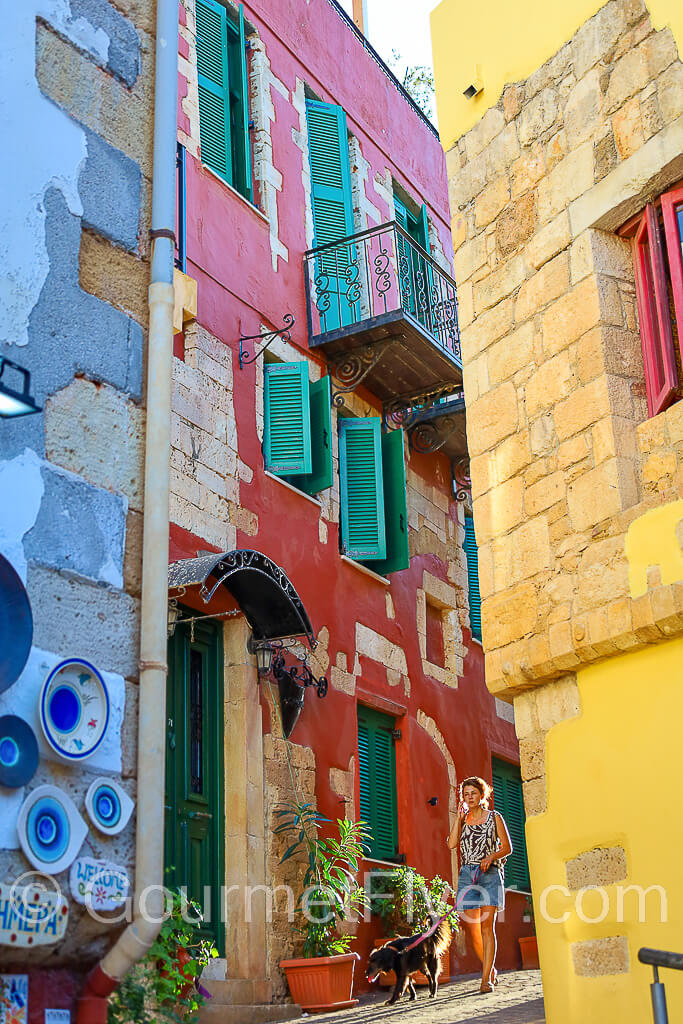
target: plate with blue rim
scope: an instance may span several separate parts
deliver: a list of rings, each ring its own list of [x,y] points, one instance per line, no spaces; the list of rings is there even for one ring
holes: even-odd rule
[[[0,715],[0,785],[9,788],[18,788],[28,783],[36,772],[39,759],[38,743],[34,731],[26,721],[15,715]]]
[[[107,687],[101,673],[88,661],[78,658],[69,658],[57,664],[48,675],[41,690],[39,713],[42,730],[49,745],[61,758],[73,762],[83,761],[94,753],[104,740],[110,716],[110,700]]]

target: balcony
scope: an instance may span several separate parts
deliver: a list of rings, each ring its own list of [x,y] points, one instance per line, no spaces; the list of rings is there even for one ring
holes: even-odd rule
[[[337,385],[336,396],[352,390],[362,382],[385,403],[408,403],[449,394],[462,388],[462,371],[455,281],[397,223],[391,222],[306,252],[304,259],[309,341],[310,347],[323,349]]]

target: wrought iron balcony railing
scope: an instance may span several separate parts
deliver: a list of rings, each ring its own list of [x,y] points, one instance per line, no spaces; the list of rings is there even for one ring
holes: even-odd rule
[[[357,334],[360,329],[368,330],[374,325],[405,319],[419,333],[427,336],[442,353],[460,367],[460,343],[457,313],[456,282],[394,221],[308,251],[305,255],[305,280],[307,299],[309,337],[312,345],[324,344],[331,334],[337,339]]]

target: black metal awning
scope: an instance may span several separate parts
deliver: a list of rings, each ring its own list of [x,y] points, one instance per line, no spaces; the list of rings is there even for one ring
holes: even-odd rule
[[[218,554],[214,553],[172,563],[169,567],[169,589],[173,590],[200,584],[200,594],[205,604],[209,605],[216,592],[221,586],[230,593],[244,614],[257,641],[270,641],[305,635],[312,649],[315,644],[314,634],[306,609],[286,573],[270,559],[259,551],[240,549]]]

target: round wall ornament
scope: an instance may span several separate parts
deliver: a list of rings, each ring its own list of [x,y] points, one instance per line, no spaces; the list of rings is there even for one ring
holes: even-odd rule
[[[20,676],[24,668],[30,652],[33,634],[33,622],[31,609],[27,593],[23,583],[11,564],[4,556],[0,555],[0,693],[9,688]]]
[[[17,820],[17,832],[22,849],[33,867],[48,874],[55,875],[68,868],[77,856],[88,831],[87,826],[70,797],[56,786],[42,784],[29,794],[21,807]]]
[[[0,785],[10,788],[18,788],[29,782],[37,769],[39,758],[38,742],[31,726],[20,717],[13,715],[2,715],[0,719]]]
[[[123,830],[129,821],[134,805],[132,800],[119,784],[106,777],[99,777],[93,781],[88,790],[85,800],[86,809],[91,820],[98,830],[106,834],[113,835],[117,834]]]
[[[104,739],[110,715],[110,699],[103,677],[93,665],[83,659],[71,658],[57,664],[47,676],[41,692],[39,713],[41,725],[47,741],[54,751],[66,760],[81,761],[93,754]]]

